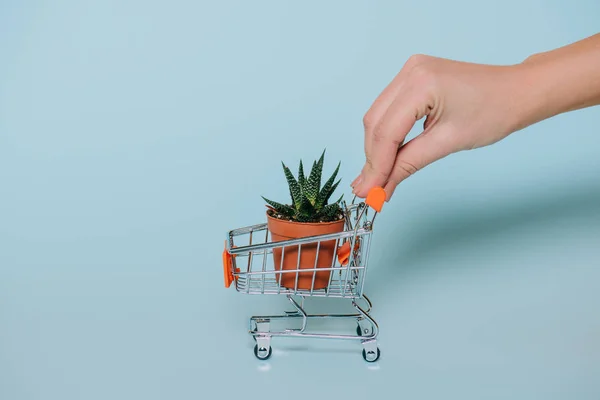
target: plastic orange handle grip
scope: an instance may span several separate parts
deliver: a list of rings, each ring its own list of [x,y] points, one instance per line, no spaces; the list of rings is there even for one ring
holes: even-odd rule
[[[232,264],[231,255],[226,251],[228,250],[224,250],[222,255],[223,259],[224,284],[226,288],[229,288],[232,282],[233,282],[233,277]]]
[[[350,248],[350,242],[348,241],[338,248],[338,259],[339,263],[343,266],[347,265],[349,261],[351,251]],[[357,237],[356,242],[354,248],[355,252],[359,248],[360,244],[360,239],[358,238]]]
[[[373,187],[369,192],[366,198],[365,203],[379,213],[382,209],[384,203],[386,199],[386,194],[385,190],[381,187]]]
[[[224,277],[224,284],[226,288],[229,288],[231,284],[234,280],[237,280],[237,276],[234,275],[233,260],[234,254],[233,256],[227,251],[226,246],[226,241],[225,244],[225,248],[222,254],[223,267]],[[234,272],[239,273],[239,268],[236,268]]]

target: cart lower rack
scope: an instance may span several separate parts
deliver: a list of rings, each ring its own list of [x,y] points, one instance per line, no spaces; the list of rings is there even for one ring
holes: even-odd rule
[[[256,341],[254,352],[256,357],[264,360],[272,355],[271,337],[296,337],[357,340],[363,345],[362,356],[368,362],[377,361],[381,355],[376,341],[380,329],[370,314],[372,303],[363,292],[367,269],[370,245],[375,217],[380,212],[385,200],[385,191],[379,187],[371,190],[364,202],[355,203],[355,198],[351,204],[341,203],[344,214],[343,227],[336,232],[305,237],[274,240],[266,223],[232,230],[228,232],[223,255],[224,281],[227,288],[233,284],[238,292],[251,295],[285,295],[293,307],[293,311],[287,311],[282,315],[251,316],[249,323],[249,332]],[[309,297],[347,299],[356,311],[352,313],[342,314],[336,313],[310,314],[305,311],[304,300]],[[329,332],[314,333],[307,330],[310,320],[355,320],[356,330],[350,334],[341,334]],[[271,322],[294,322],[300,327],[271,330]],[[369,216],[371,209],[374,215]]]

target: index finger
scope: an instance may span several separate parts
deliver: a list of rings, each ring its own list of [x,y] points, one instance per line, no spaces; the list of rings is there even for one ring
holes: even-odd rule
[[[397,153],[403,142],[417,120],[417,112],[415,112],[415,107],[411,107],[402,95],[401,96],[396,98],[371,136],[371,141],[364,170],[359,182],[356,186],[354,192],[359,197],[365,197],[368,192],[372,187],[385,185],[393,169]]]

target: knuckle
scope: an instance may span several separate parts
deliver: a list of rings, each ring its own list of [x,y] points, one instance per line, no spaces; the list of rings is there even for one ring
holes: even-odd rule
[[[403,176],[407,177],[415,174],[418,170],[417,166],[412,163],[405,160],[397,160],[397,166],[399,170],[399,171]]]
[[[372,138],[374,143],[380,143],[384,142],[384,144],[393,147],[399,147],[403,142],[403,140],[395,135],[389,135],[385,133],[390,130],[384,125],[386,124],[382,124],[374,130],[372,134]]]
[[[424,63],[428,60],[429,57],[423,54],[412,54],[408,59],[406,63],[406,67],[413,68]]]
[[[372,158],[368,156],[366,159],[366,163],[370,171],[377,179],[381,179],[385,180],[387,178],[388,174],[380,168],[374,163]]]
[[[381,127],[379,128],[374,130],[372,134],[372,136],[373,142],[378,143],[382,141],[384,137]]]
[[[418,87],[424,86],[428,86],[434,82],[435,78],[435,63],[431,62],[427,62],[428,56],[417,55],[415,61],[411,61],[412,65],[408,73],[408,78],[412,83]]]
[[[371,112],[367,112],[364,116],[362,121],[363,123],[363,125],[366,131],[370,131],[374,128],[375,122],[374,118]]]
[[[424,86],[426,87],[432,84],[434,80],[434,74],[431,68],[426,64],[419,64],[412,69],[410,74],[410,78],[416,86]]]

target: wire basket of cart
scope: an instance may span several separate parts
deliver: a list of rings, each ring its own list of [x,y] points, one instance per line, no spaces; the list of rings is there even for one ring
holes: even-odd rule
[[[377,187],[370,191],[365,201],[356,202],[356,196],[351,203],[342,202],[343,218],[343,229],[337,232],[298,238],[274,240],[266,223],[239,228],[228,232],[223,253],[223,264],[225,287],[234,286],[237,292],[250,295],[285,295],[294,309],[278,315],[252,316],[249,321],[249,332],[255,340],[254,353],[258,359],[268,359],[272,354],[271,341],[272,337],[300,337],[359,341],[362,345],[362,355],[367,362],[379,360],[380,352],[377,342],[379,330],[377,323],[370,314],[372,303],[364,293],[373,228],[376,215],[380,212],[386,195],[382,188]],[[355,310],[351,313],[307,313],[304,300],[309,297],[348,299]],[[322,329],[318,331],[310,330],[311,321],[316,320],[355,320],[355,328],[349,333],[339,333]],[[291,329],[288,325],[281,329],[272,329],[275,322],[292,323],[296,324]]]

